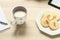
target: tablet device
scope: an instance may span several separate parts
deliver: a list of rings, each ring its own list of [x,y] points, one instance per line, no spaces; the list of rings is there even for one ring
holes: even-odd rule
[[[48,4],[56,8],[60,9],[60,0],[49,0]]]

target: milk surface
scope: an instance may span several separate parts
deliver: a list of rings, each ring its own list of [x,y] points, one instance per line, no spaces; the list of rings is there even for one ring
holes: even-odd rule
[[[16,17],[20,17],[20,18],[25,16],[26,15],[25,12],[19,11],[15,13],[14,16]]]

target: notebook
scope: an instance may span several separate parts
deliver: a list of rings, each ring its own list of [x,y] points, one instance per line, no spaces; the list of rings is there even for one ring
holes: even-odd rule
[[[9,28],[9,25],[7,20],[1,7],[0,8],[0,31],[2,31]]]

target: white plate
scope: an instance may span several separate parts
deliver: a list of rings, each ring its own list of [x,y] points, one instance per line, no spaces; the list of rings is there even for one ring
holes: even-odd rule
[[[53,31],[49,28],[45,28],[41,25],[41,21],[40,20],[44,13],[46,12],[50,13],[48,12],[56,12],[59,16],[60,14],[60,12],[54,9],[45,9],[41,11],[40,12],[36,20],[36,22],[38,26],[39,29],[44,32],[50,35],[55,35],[60,34],[60,26],[59,29]],[[59,21],[59,23],[60,23],[60,22]]]

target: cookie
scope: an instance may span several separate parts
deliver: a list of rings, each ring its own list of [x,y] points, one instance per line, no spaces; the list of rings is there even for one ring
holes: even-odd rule
[[[46,18],[42,18],[41,20],[41,24],[46,28],[48,27],[48,23],[49,23],[47,19]]]
[[[49,23],[49,28],[53,30],[55,30],[59,28],[58,22],[55,20],[51,21]]]

